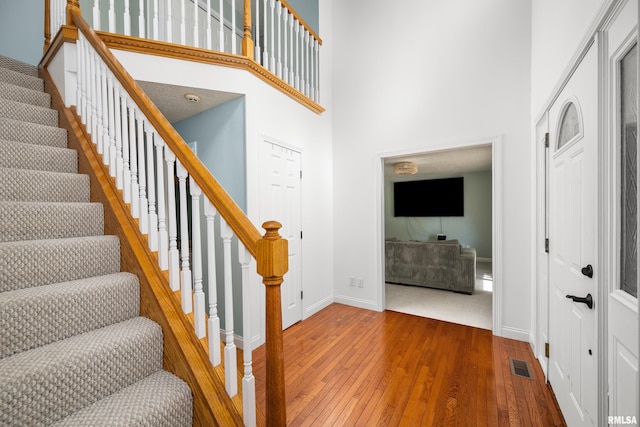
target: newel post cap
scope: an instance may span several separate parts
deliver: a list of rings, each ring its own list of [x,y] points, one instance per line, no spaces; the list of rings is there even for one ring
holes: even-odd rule
[[[266,231],[265,235],[257,242],[256,251],[257,271],[264,279],[264,284],[281,284],[282,278],[288,270],[288,241],[280,236],[278,230],[283,226],[275,221],[267,221],[262,226]]]

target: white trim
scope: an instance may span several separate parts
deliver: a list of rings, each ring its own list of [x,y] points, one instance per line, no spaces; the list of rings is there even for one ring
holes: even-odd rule
[[[336,295],[334,298],[334,302],[347,305],[365,309],[376,311],[384,311],[378,309],[378,305],[375,301],[367,300],[346,296],[342,296]]]
[[[530,331],[518,328],[508,327],[501,328],[501,332],[500,336],[507,338],[530,343],[530,337],[531,339]]]
[[[385,294],[384,245],[384,158],[408,155],[416,155],[440,151],[447,151],[475,146],[492,145],[492,151],[492,259],[493,280],[492,305],[492,331],[494,335],[504,336],[503,319],[503,186],[503,135],[489,137],[418,148],[379,153],[375,157],[375,169],[376,201],[378,208],[376,213],[377,237],[376,241],[377,271],[377,303],[351,299],[336,296],[336,302],[345,301],[350,304],[369,309],[372,303],[377,311],[384,311],[386,307]],[[520,340],[528,341],[529,330],[524,336],[518,334]]]
[[[334,301],[333,295],[326,298],[310,306],[305,308],[303,312],[303,320],[308,318],[326,308],[331,305]],[[304,303],[303,306],[304,308]]]

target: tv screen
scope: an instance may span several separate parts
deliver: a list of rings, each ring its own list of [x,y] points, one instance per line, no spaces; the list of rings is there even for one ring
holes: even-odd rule
[[[441,217],[464,216],[464,186],[463,177],[454,178],[399,182],[394,182],[394,216],[399,217]]]

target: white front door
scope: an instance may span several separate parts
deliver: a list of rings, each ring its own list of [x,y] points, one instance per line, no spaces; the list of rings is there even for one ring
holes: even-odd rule
[[[626,1],[620,9],[605,32],[606,88],[606,112],[606,137],[609,162],[607,167],[608,183],[606,195],[611,217],[607,224],[609,272],[606,279],[606,286],[608,298],[608,326],[607,330],[608,364],[609,424],[638,424],[639,419],[638,396],[639,379],[638,370],[638,243],[637,237],[638,229],[638,152],[637,148],[638,116],[637,105],[638,79],[637,1]]]
[[[597,262],[598,229],[597,224],[598,193],[597,186],[597,97],[598,93],[596,47],[592,46],[549,111],[550,154],[549,181],[549,334],[550,343],[549,379],[561,409],[569,426],[596,426],[598,417],[597,407],[598,338],[596,316],[601,304],[596,298],[600,272]],[[588,305],[589,295],[593,303]]]
[[[262,221],[273,220],[281,223],[280,235],[288,240],[289,258],[289,269],[281,286],[282,302],[282,314],[283,328],[287,328],[302,319],[302,282],[301,259],[301,153],[274,143],[264,140],[261,146],[261,185],[261,211],[260,216]]]

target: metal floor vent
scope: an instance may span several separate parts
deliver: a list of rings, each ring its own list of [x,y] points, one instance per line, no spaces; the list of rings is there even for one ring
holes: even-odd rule
[[[510,365],[512,374],[521,377],[533,380],[530,370],[528,362],[519,359],[509,358]]]

